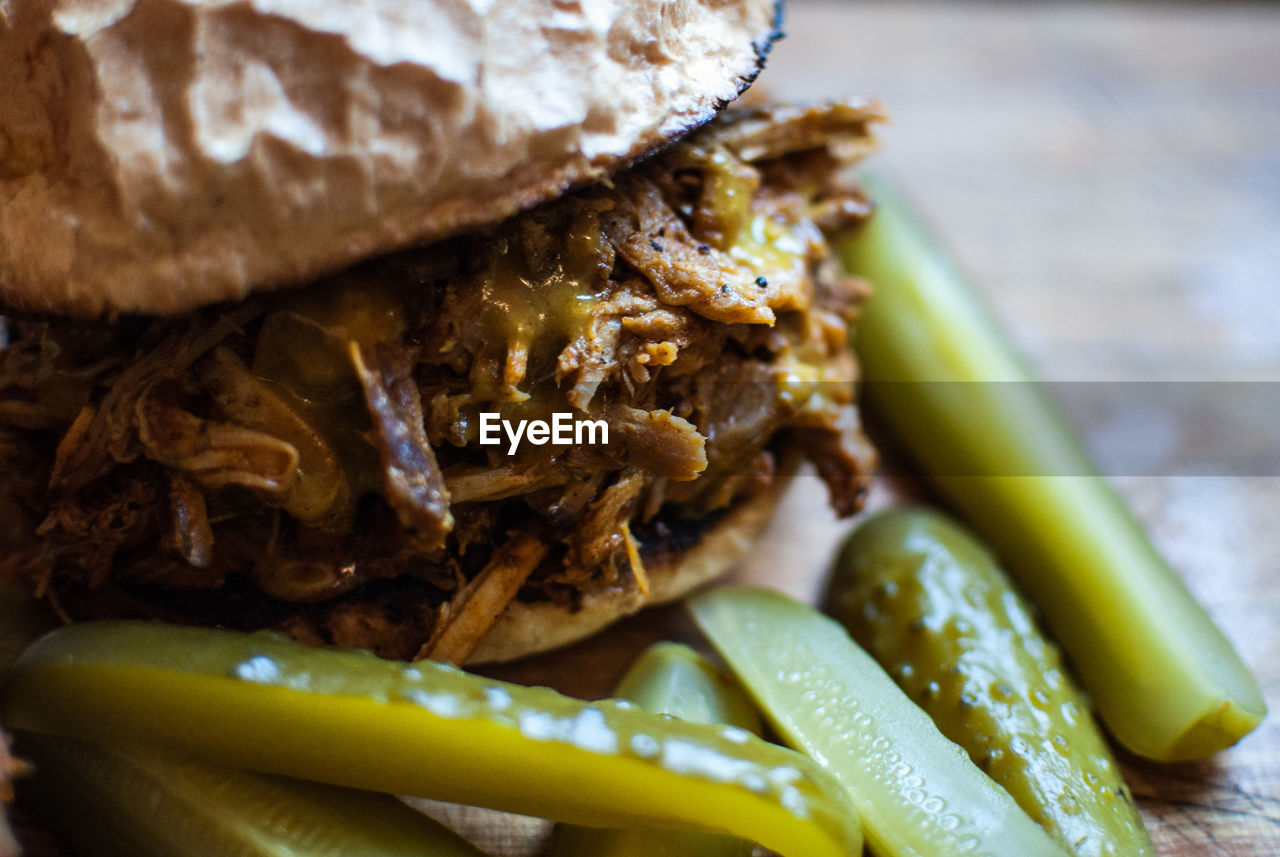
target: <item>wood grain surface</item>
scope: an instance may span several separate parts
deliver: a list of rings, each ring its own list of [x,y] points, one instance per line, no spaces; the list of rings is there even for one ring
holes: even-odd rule
[[[792,2],[783,41],[760,85],[774,98],[815,98],[844,92],[880,95],[894,116],[879,162],[900,179],[983,291],[1026,355],[1046,379],[1075,382],[1234,381],[1280,384],[1280,9],[1264,6],[1195,5],[822,3]],[[1255,669],[1273,713],[1280,709],[1280,480],[1275,473],[1179,476],[1178,456],[1202,451],[1181,425],[1138,425],[1163,439],[1169,457],[1117,470],[1115,481],[1167,555]],[[1274,715],[1240,745],[1205,763],[1169,766],[1124,758],[1126,773],[1163,857],[1280,855],[1280,723]],[[759,547],[735,574],[811,599],[819,588],[835,545],[850,524],[834,522],[816,478],[800,475]],[[644,613],[564,653],[490,670],[498,676],[589,697],[605,696],[633,656],[655,639],[699,640],[678,606]],[[437,804],[426,808],[470,835],[495,857],[539,855],[548,830],[544,822]],[[1073,413],[1089,442],[1102,445],[1119,430],[1105,413]],[[871,505],[894,502],[917,491],[908,477],[878,483]],[[23,825],[30,855],[57,853],[37,829]]]

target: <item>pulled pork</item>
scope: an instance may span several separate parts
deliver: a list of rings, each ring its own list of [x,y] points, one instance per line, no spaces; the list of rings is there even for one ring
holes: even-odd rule
[[[571,610],[592,587],[648,588],[642,560],[688,543],[732,505],[779,479],[777,451],[789,434],[816,465],[842,515],[860,507],[871,457],[852,408],[855,368],[845,342],[865,287],[837,271],[826,240],[868,214],[863,197],[837,180],[838,169],[867,149],[875,105],[852,103],[730,112],[659,155],[615,177],[483,231],[368,263],[319,284],[176,318],[126,318],[103,323],[10,317],[0,363],[1,571],[27,581],[69,618],[121,614],[284,631],[306,641],[363,646],[389,657],[432,655],[462,661],[510,599],[551,600]],[[608,445],[480,446],[479,417],[485,411],[516,422],[568,412],[609,425]]]

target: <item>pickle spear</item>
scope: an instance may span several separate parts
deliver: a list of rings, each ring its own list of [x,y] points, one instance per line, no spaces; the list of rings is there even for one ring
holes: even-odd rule
[[[994,548],[1044,614],[1113,735],[1133,752],[1160,761],[1197,760],[1233,744],[1259,724],[1266,710],[1255,680],[1234,649],[1156,551],[1130,512],[1097,471],[1056,409],[1035,387],[1032,378],[963,281],[882,182],[872,182],[879,209],[840,249],[847,269],[871,280],[876,290],[860,315],[855,341],[863,373],[865,406],[917,462],[925,476]]]
[[[477,849],[436,822],[387,795],[221,768],[177,757],[137,745],[124,749],[54,736],[19,733],[18,750],[35,764],[36,776],[22,783],[21,796],[50,828],[81,857],[180,857],[347,857],[352,854],[382,857],[484,857]]]
[[[1065,857],[1065,853],[1008,795],[969,760],[962,749],[945,738],[930,720],[835,621],[780,593],[748,586],[716,589],[690,601],[695,620],[784,739],[822,764],[847,788],[858,809],[867,842],[877,857],[949,857],[960,854],[980,854],[992,857]]]
[[[863,522],[846,542],[828,584],[827,609],[933,719],[943,734],[966,749],[973,761],[1006,790],[1026,812],[1076,857],[1151,857],[1155,852],[1111,753],[1089,714],[1088,704],[1065,671],[1058,650],[1037,629],[1030,612],[988,552],[969,533],[940,514],[924,509],[894,508]]]
[[[761,730],[760,716],[754,705],[741,689],[706,659],[687,646],[669,642],[661,642],[653,645],[636,660],[617,687],[616,695],[652,713],[669,715],[691,722],[732,726],[758,735]]]
[[[124,854],[146,857],[221,857],[338,857],[342,855],[377,855],[381,857],[483,857],[482,853],[440,824],[389,796],[277,777],[223,769],[140,746],[125,749],[33,733],[21,733],[16,753],[32,764],[32,774],[19,782],[19,796],[61,840],[72,846],[80,857],[113,857]],[[25,648],[57,622],[25,592],[0,583],[0,672],[7,670]]]
[[[668,642],[655,644],[637,659],[618,686],[616,695],[652,713],[669,715],[693,722],[727,725],[745,736],[747,731],[758,734],[760,727],[759,717],[750,701],[708,662],[687,646]],[[750,857],[753,847],[749,841],[725,835],[694,832],[582,827],[562,824],[556,830],[550,855],[554,857]]]
[[[664,718],[621,703],[588,704],[542,688],[528,688],[480,678],[436,662],[392,663],[362,652],[311,648],[274,636],[136,622],[93,622],[60,628],[28,649],[10,671],[4,691],[3,721],[11,727],[101,741],[143,741],[229,766],[399,794],[409,794],[595,826],[679,828],[736,834],[792,857],[843,857],[861,846],[854,812],[838,785],[801,755],[750,736],[724,736],[723,729]]]

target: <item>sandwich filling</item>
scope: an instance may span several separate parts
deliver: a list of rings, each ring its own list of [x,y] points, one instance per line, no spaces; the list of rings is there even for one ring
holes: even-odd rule
[[[856,370],[846,340],[865,287],[838,270],[827,241],[868,215],[868,204],[838,174],[871,146],[867,125],[880,117],[874,104],[843,102],[814,107],[730,111],[681,142],[606,181],[484,230],[364,264],[320,283],[174,318],[127,317],[100,322],[10,316],[0,356],[0,571],[28,583],[68,618],[132,614],[243,628],[274,628],[308,641],[369,648],[386,657],[464,660],[509,601],[551,601],[573,611],[587,592],[611,588],[647,591],[645,560],[696,537],[735,504],[768,489],[780,478],[779,450],[791,442],[816,466],[840,515],[856,511],[866,490],[871,456],[852,405]],[[608,426],[608,444],[480,444],[482,418],[551,421],[557,412]]]

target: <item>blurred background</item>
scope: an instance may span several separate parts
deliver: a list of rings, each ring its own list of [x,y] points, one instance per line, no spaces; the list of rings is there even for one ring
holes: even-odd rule
[[[775,98],[811,98],[833,93],[866,93],[884,100],[893,122],[881,131],[884,150],[875,163],[898,177],[984,291],[1023,348],[1049,380],[1280,380],[1280,7],[1268,5],[1193,4],[821,2],[790,0],[785,32],[760,83]]]

